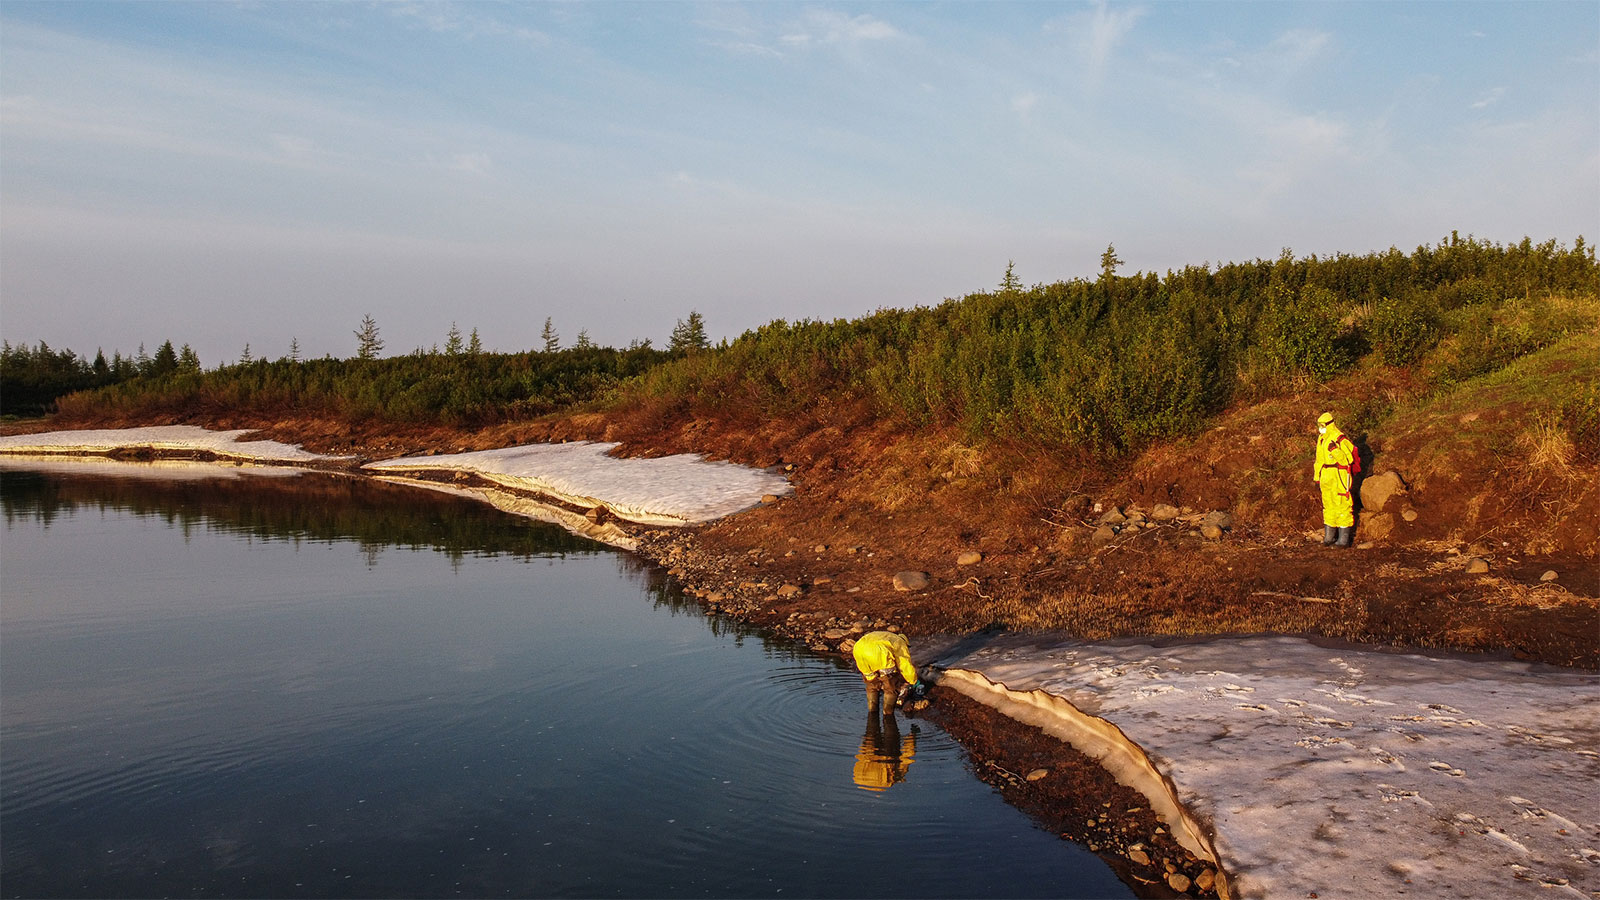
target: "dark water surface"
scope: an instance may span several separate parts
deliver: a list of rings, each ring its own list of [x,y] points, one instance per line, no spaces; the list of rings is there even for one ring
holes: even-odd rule
[[[871,729],[858,678],[837,664],[707,617],[632,556],[456,498],[327,474],[139,477],[7,470],[0,474],[5,528],[0,547],[0,892],[7,896],[534,896],[753,897],[1130,896],[1097,857],[1039,830],[966,770],[960,746],[935,726],[900,717],[898,734]]]

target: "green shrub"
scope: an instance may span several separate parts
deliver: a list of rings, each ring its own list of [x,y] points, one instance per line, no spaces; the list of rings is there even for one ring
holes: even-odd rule
[[[1375,307],[1367,325],[1371,345],[1381,361],[1389,365],[1408,366],[1416,362],[1439,342],[1441,335],[1441,321],[1439,312],[1432,299],[1424,295],[1411,295],[1397,299],[1383,298]]]

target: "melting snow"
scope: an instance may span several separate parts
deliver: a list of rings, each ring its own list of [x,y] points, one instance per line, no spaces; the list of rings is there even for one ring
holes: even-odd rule
[[[616,443],[576,442],[564,444],[537,444],[468,453],[388,460],[369,464],[366,469],[390,472],[449,471],[469,472],[510,488],[537,492],[580,507],[605,507],[621,518],[644,524],[683,525],[709,521],[759,505],[765,495],[784,495],[793,492],[785,477],[728,462],[709,462],[697,456],[681,455],[649,459],[619,459],[607,455]]]
[[[1296,638],[1268,637],[1173,644],[1047,642],[1009,635],[938,659],[939,668],[975,672],[1013,692],[1044,691],[1106,721],[1141,748],[1195,819],[1212,824],[1216,851],[1238,897],[1381,896],[1438,898],[1597,897],[1600,888],[1600,675],[1539,665],[1324,647]],[[1080,748],[1100,757],[1115,749],[1104,745]]]
[[[237,459],[277,462],[313,462],[340,458],[311,453],[296,446],[273,441],[238,441],[248,430],[212,431],[194,426],[159,426],[137,428],[64,431],[0,437],[0,453],[103,453],[119,449],[147,447],[158,450],[202,450]]]

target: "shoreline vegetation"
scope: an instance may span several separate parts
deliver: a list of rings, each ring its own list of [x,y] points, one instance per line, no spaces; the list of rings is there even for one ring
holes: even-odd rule
[[[1008,268],[997,290],[929,306],[831,322],[775,322],[714,347],[693,337],[664,350],[584,347],[509,354],[457,351],[376,359],[247,361],[208,371],[151,372],[59,397],[49,417],[8,423],[4,432],[183,424],[230,430],[368,461],[577,440],[620,442],[627,457],[688,453],[786,473],[795,494],[713,523],[677,529],[618,527],[701,603],[822,651],[837,652],[862,631],[891,626],[917,637],[999,631],[1060,633],[1084,640],[1283,633],[1371,646],[1471,653],[1597,670],[1600,657],[1600,268],[1585,242],[1501,245],[1455,236],[1413,252],[1263,260],[1123,277],[1110,247],[1099,278],[1025,287]],[[1322,548],[1319,504],[1309,479],[1315,416],[1327,409],[1355,440],[1365,463],[1356,550]],[[1128,857],[1123,825],[1151,836],[1149,812],[1068,828],[1059,814],[1078,802],[1001,770],[993,782],[1068,836]],[[985,737],[996,728],[953,696],[937,697],[934,711]],[[0,366],[0,399],[13,396],[20,352],[8,345]],[[1194,882],[1206,867],[1154,843]],[[1007,739],[1025,742],[1026,725],[1011,725]]]

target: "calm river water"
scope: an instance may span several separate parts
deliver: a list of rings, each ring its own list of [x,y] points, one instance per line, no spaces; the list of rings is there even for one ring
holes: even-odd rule
[[[1131,895],[1098,858],[1037,828],[967,771],[960,746],[934,726],[901,717],[898,735],[870,729],[859,679],[841,665],[705,616],[636,558],[466,500],[337,476],[188,467],[166,470],[80,463],[24,472],[11,462],[0,476],[6,530],[0,543],[0,892],[7,896],[195,896],[1098,897]],[[891,768],[904,777],[884,791],[861,788]]]

